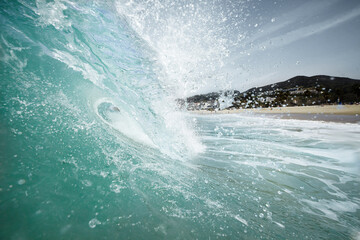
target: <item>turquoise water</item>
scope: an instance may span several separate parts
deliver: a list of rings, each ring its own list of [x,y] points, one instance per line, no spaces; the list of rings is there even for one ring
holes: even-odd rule
[[[1,77],[0,114],[0,239],[218,239],[359,239],[360,223],[360,178],[359,125],[261,118],[249,115],[233,115],[199,116],[176,112],[174,100],[180,89],[190,86],[184,93],[203,85],[190,79],[205,74],[192,71],[197,67],[210,74],[219,62],[205,62],[213,56],[222,56],[223,45],[210,53],[201,49],[200,41],[189,42],[196,47],[189,52],[198,55],[188,57],[171,55],[174,31],[169,31],[169,45],[165,44],[167,37],[154,42],[148,40],[149,33],[142,28],[143,24],[128,8],[125,15],[121,2],[57,1],[1,1],[0,6],[1,31],[0,36]],[[203,35],[204,48],[212,45],[213,35]]]

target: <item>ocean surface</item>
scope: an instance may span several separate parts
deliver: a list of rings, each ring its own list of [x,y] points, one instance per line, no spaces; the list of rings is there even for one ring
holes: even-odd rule
[[[360,124],[266,118],[254,115],[197,115],[177,111],[175,99],[189,94],[204,86],[207,76],[216,76],[220,85],[225,79],[218,72],[233,40],[223,38],[230,29],[224,25],[221,11],[225,11],[217,1],[198,2],[148,1],[46,1],[2,0],[0,4],[0,104],[0,239],[360,239]],[[190,24],[196,18],[196,26]]]

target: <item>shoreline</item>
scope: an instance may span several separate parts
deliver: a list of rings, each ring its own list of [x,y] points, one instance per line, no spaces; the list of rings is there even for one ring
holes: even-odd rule
[[[212,114],[252,114],[267,117],[286,119],[310,120],[319,121],[335,122],[350,123],[356,123],[360,122],[360,105],[325,105],[323,106],[317,105],[315,106],[305,106],[285,107],[267,108],[245,109],[221,110],[217,111],[197,110],[193,111],[189,111],[190,113],[203,115]]]

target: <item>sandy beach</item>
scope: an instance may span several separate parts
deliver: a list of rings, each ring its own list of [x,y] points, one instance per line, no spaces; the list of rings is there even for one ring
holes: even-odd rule
[[[355,123],[360,122],[360,105],[327,105],[323,106],[307,106],[285,107],[267,108],[245,109],[224,110],[216,111],[191,111],[191,113],[200,114],[261,114],[265,116],[279,118],[309,120],[331,121],[336,122],[344,122]]]

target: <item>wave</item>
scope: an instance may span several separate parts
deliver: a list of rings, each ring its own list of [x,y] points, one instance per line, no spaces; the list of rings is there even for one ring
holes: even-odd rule
[[[150,42],[131,23],[133,18],[131,14],[120,13],[119,6],[124,3],[118,1],[103,3],[99,1],[55,1],[51,2],[40,0],[33,2],[24,1],[12,2],[3,2],[4,9],[2,17],[3,29],[1,36],[2,62],[6,70],[3,85],[7,88],[4,101],[8,103],[15,99],[26,102],[33,106],[41,104],[49,114],[67,123],[63,113],[69,110],[68,116],[79,114],[77,122],[95,121],[99,127],[103,127],[98,123],[102,122],[136,142],[157,148],[164,154],[178,159],[200,152],[203,148],[192,129],[192,123],[187,121],[181,112],[177,110],[175,89],[181,89],[179,83],[172,78],[168,63],[161,62],[161,56]],[[32,115],[36,115],[39,123],[50,117],[34,108]],[[112,112],[104,112],[102,108],[112,103],[121,113]],[[66,98],[73,109],[66,105],[61,105],[56,99]],[[14,117],[9,108],[3,109]],[[177,80],[184,77],[180,71]],[[106,116],[112,119],[104,120]]]
[[[358,236],[359,186],[359,141],[355,140],[360,131],[356,125],[259,118],[254,116],[228,115],[195,116],[178,111],[174,100],[204,88],[209,81],[225,88],[228,82],[222,68],[231,45],[236,44],[239,30],[234,26],[242,16],[231,11],[242,11],[243,1],[224,2],[220,0],[196,1],[139,1],[35,0],[2,0],[0,4],[0,88],[0,239],[51,239],[72,238],[148,239],[243,238],[253,239],[284,238],[349,238]]]

